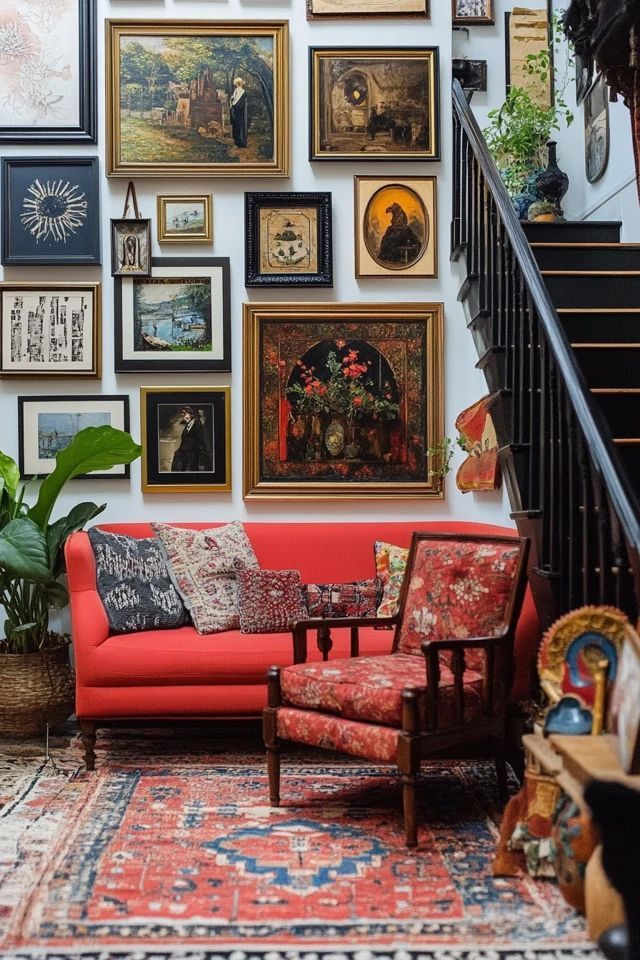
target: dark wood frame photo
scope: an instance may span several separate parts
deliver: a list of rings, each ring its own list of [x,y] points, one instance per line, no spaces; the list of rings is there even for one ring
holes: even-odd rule
[[[114,301],[115,371],[119,373],[132,372],[231,372],[230,279],[229,257],[152,257],[150,277],[132,276],[115,276],[114,281]],[[211,344],[209,351],[200,349],[186,350],[184,337],[192,329],[206,329],[206,319],[200,314],[200,326],[190,317],[187,324],[186,313],[181,317],[175,317],[172,302],[170,335],[183,343],[173,343],[180,349],[171,349],[171,342],[166,340],[167,332],[162,330],[160,302],[157,298],[148,311],[152,333],[146,333],[144,349],[135,346],[135,303],[139,296],[134,285],[145,283],[160,286],[163,280],[185,285],[190,280],[210,279],[209,299]],[[191,297],[192,309],[196,309],[197,294],[185,291],[181,298]]]
[[[245,287],[287,286],[332,287],[333,283],[331,192],[246,192],[245,197]],[[300,250],[312,256],[314,242],[316,247],[315,260],[317,269],[308,272],[284,269],[280,272],[265,272],[263,258],[269,254],[265,249],[265,241],[269,240],[264,234],[263,211],[268,210],[277,216],[280,211],[295,210],[301,219],[307,218],[300,208],[315,208],[316,226],[310,225],[309,246],[305,247],[305,238],[299,233],[288,246],[294,251],[293,256]],[[278,253],[286,257],[286,242],[282,241]]]
[[[134,219],[111,219],[111,276],[141,276],[148,277],[151,273],[151,220],[142,218]]]
[[[50,473],[55,468],[55,455],[47,458],[51,466],[48,470],[39,456],[39,436],[31,437],[32,445],[35,438],[36,450],[27,451],[27,439],[28,407],[52,407],[51,412],[70,418],[76,418],[76,429],[69,439],[69,443],[77,431],[86,426],[101,425],[96,423],[80,423],[81,414],[96,414],[101,406],[109,412],[120,409],[120,416],[109,420],[110,425],[129,432],[130,428],[129,403],[129,395],[82,395],[37,396],[18,396],[19,467],[21,476],[25,479]],[[109,471],[80,474],[73,479],[112,479],[130,479],[130,464],[119,464]],[[60,435],[56,430],[50,436],[50,441],[54,446],[59,440]],[[30,470],[28,466],[34,466],[34,459],[37,460],[37,470]],[[93,410],[82,410],[83,404]],[[39,412],[36,408],[32,415],[37,416]],[[57,449],[62,449],[68,444],[63,444]],[[53,445],[50,452],[56,454]],[[65,405],[68,409],[60,410]]]
[[[3,125],[0,122],[0,143],[42,144],[55,144],[62,143],[77,144],[82,143],[95,144],[97,140],[97,0],[78,0],[78,57],[77,72],[72,66],[72,72],[78,77],[78,125],[60,126]],[[46,14],[47,1],[43,0],[42,5]],[[56,93],[52,92],[52,105],[55,101]]]
[[[483,14],[463,15],[459,13],[458,0],[452,0],[452,23],[454,26],[475,25],[490,25],[494,24],[494,0],[483,0],[484,7],[487,13]]]

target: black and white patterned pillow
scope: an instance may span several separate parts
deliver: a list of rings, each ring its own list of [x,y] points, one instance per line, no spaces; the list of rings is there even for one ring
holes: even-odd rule
[[[170,629],[190,623],[190,617],[181,597],[171,581],[165,557],[156,537],[141,539],[106,532],[93,528],[87,532],[96,558],[97,590],[105,608],[112,633],[128,633],[156,629]]]

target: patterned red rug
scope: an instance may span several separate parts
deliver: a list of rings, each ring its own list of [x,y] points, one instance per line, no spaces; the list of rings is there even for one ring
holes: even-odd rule
[[[420,845],[410,853],[402,843],[400,782],[391,770],[328,755],[294,756],[283,766],[283,807],[269,808],[264,764],[255,747],[245,755],[238,747],[208,756],[172,753],[164,738],[164,753],[125,759],[122,734],[118,749],[100,754],[95,774],[73,772],[79,755],[68,750],[58,760],[59,772],[16,765],[13,796],[6,786],[12,775],[0,764],[0,872],[0,956],[22,960],[58,956],[123,960],[254,960],[369,960],[423,958],[543,959],[598,957],[585,935],[584,924],[549,882],[491,877],[491,862],[497,835],[494,779],[489,764],[426,763],[423,770]]]

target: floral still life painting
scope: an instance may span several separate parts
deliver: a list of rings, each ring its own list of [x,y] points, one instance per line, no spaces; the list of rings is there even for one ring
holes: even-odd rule
[[[496,397],[492,394],[482,398],[459,414],[455,421],[455,425],[468,456],[458,469],[456,477],[456,485],[461,492],[493,491],[499,488],[501,483],[501,469],[498,457],[498,442],[490,410],[491,403]]]
[[[441,479],[430,475],[427,447],[440,438],[442,397],[441,312],[438,304],[337,304],[245,305],[245,422],[256,424],[245,442],[245,497],[311,498],[364,496],[383,497],[441,496]]]

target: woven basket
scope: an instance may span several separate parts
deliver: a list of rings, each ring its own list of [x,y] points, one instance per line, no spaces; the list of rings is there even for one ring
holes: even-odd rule
[[[26,654],[0,654],[0,735],[25,737],[38,735],[45,731],[47,722],[52,728],[65,721],[74,710],[75,681],[74,674],[70,664],[67,644],[61,644],[46,651]]]

